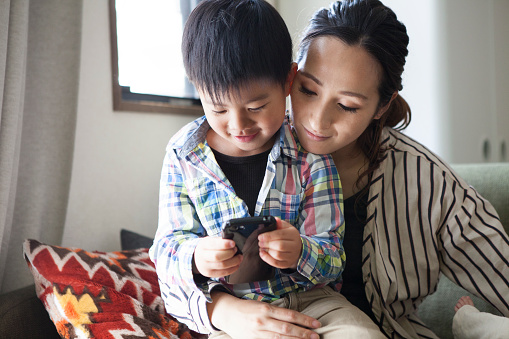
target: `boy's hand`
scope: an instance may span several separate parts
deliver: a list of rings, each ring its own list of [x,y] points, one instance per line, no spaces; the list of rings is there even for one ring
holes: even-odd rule
[[[302,252],[302,243],[299,231],[292,225],[285,221],[283,221],[279,218],[276,218],[277,222],[277,230],[264,233],[258,236],[260,251],[260,258],[270,265],[282,269],[296,269]]]
[[[242,255],[235,256],[237,249],[234,241],[232,240],[215,237],[204,237],[199,241],[197,246],[195,249],[193,259],[193,273],[198,273],[206,277],[213,278],[221,277],[229,275],[233,273],[238,269],[242,259]]]

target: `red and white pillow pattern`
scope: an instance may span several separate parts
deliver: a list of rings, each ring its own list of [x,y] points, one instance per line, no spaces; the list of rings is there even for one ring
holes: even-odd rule
[[[205,338],[208,336],[193,332],[166,313],[160,294],[155,268],[148,255],[148,248],[114,252],[89,252],[82,249],[47,245],[35,240],[25,240],[23,247],[25,258],[34,277],[37,293],[46,308],[60,335],[64,338],[160,338],[184,339]]]

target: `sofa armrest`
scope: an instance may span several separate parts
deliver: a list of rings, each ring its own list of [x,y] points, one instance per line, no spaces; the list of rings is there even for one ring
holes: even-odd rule
[[[0,338],[6,339],[10,338],[14,339],[61,339],[43,304],[37,296],[34,285],[29,286],[0,295]]]

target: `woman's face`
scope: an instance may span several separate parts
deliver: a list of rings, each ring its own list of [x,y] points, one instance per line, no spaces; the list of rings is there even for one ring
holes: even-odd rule
[[[339,152],[355,152],[359,150],[356,141],[373,119],[379,118],[377,111],[379,99],[378,88],[381,71],[381,66],[364,48],[357,46],[348,46],[339,39],[331,37],[320,37],[312,41],[307,54],[298,65],[299,70],[294,80],[291,93],[292,121],[302,145],[309,152],[320,154]]]

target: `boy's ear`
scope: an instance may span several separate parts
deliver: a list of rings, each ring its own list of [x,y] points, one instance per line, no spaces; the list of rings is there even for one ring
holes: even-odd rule
[[[287,96],[290,94],[294,79],[298,68],[297,63],[293,62],[291,66],[291,69],[289,73],[288,74],[285,85],[285,95]]]
[[[378,112],[375,115],[373,119],[376,120],[380,119],[390,106],[392,102],[398,95],[398,91],[395,91],[391,97],[390,101],[385,105],[379,108]]]

